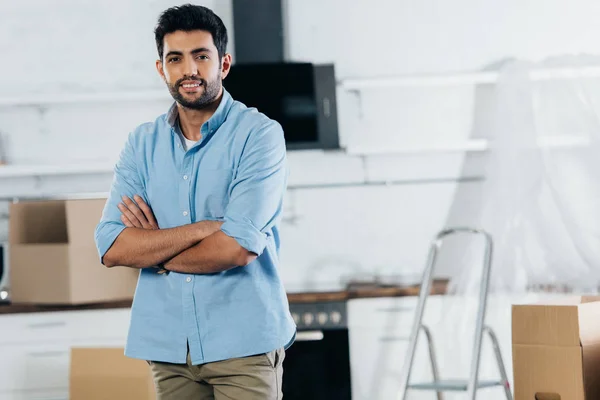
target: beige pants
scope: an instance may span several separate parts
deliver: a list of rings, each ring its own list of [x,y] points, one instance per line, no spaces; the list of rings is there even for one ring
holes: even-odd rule
[[[149,362],[152,372],[158,400],[279,400],[283,398],[281,389],[283,369],[282,364],[285,354],[283,348],[268,353],[254,356],[233,359],[193,366],[188,353],[187,364],[174,364],[158,362]]]

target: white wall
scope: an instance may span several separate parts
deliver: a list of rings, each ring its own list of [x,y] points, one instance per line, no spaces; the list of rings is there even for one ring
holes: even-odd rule
[[[457,0],[450,2],[439,0],[372,0],[368,1],[320,0],[287,0],[288,53],[291,60],[335,63],[339,79],[488,69],[510,57],[541,59],[555,54],[585,52],[599,53],[600,24],[595,20],[600,4],[592,0],[575,0],[567,3],[559,0]],[[468,224],[476,219],[478,183],[457,184],[435,180],[480,174],[485,158],[482,154],[449,154],[416,153],[366,157],[335,152],[289,152],[292,166],[291,184],[360,182],[367,178],[378,181],[406,180],[413,183],[401,185],[311,189],[291,189],[287,197],[281,270],[290,290],[308,285],[333,285],[352,274],[412,274],[422,268],[429,242],[435,232],[447,224]],[[115,0],[99,2],[67,0],[19,2],[0,0],[0,96],[83,93],[163,88],[154,70],[155,50],[152,30],[159,12],[177,2],[166,0]],[[459,143],[470,137],[485,137],[485,123],[493,102],[493,87],[474,86],[435,88],[391,88],[350,92],[338,89],[341,142],[354,152],[419,148],[438,143]],[[141,122],[150,120],[167,109],[168,100],[124,103],[82,104],[42,107],[0,107],[0,130],[11,164],[81,164],[113,162],[128,132]],[[110,176],[96,176],[92,179],[59,177],[49,181],[26,178],[0,179],[0,195],[107,190]],[[214,0],[201,2],[221,14],[231,29],[231,2]]]

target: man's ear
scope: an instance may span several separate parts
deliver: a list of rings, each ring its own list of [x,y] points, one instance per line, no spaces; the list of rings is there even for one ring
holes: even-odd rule
[[[222,79],[225,79],[229,73],[231,66],[232,62],[232,58],[231,54],[227,53],[222,57],[221,64],[221,71]]]
[[[156,68],[161,78],[164,82],[166,82],[166,78],[164,73],[163,64],[161,60],[156,60]]]

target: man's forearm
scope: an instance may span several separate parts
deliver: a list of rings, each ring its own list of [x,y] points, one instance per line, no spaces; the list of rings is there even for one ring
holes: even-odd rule
[[[153,230],[134,228],[126,228],[117,238],[111,247],[103,257],[103,262],[108,267],[117,266],[127,266],[135,268],[143,268],[156,266],[174,257],[185,250],[193,246],[220,229],[222,222],[214,221],[202,221],[197,223],[174,228]]]
[[[165,268],[168,270],[182,273],[203,274],[221,272],[239,266],[244,266],[248,264],[256,258],[255,254],[249,252],[238,244],[236,240],[228,236],[220,230],[205,239],[198,244],[184,251],[165,263]]]

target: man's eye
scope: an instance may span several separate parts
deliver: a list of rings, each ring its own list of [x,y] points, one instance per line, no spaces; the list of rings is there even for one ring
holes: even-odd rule
[[[171,58],[167,61],[170,63],[176,62],[179,61],[179,58],[175,57]]]
[[[196,58],[203,60],[207,60],[208,58],[208,56],[204,55],[200,55]]]

